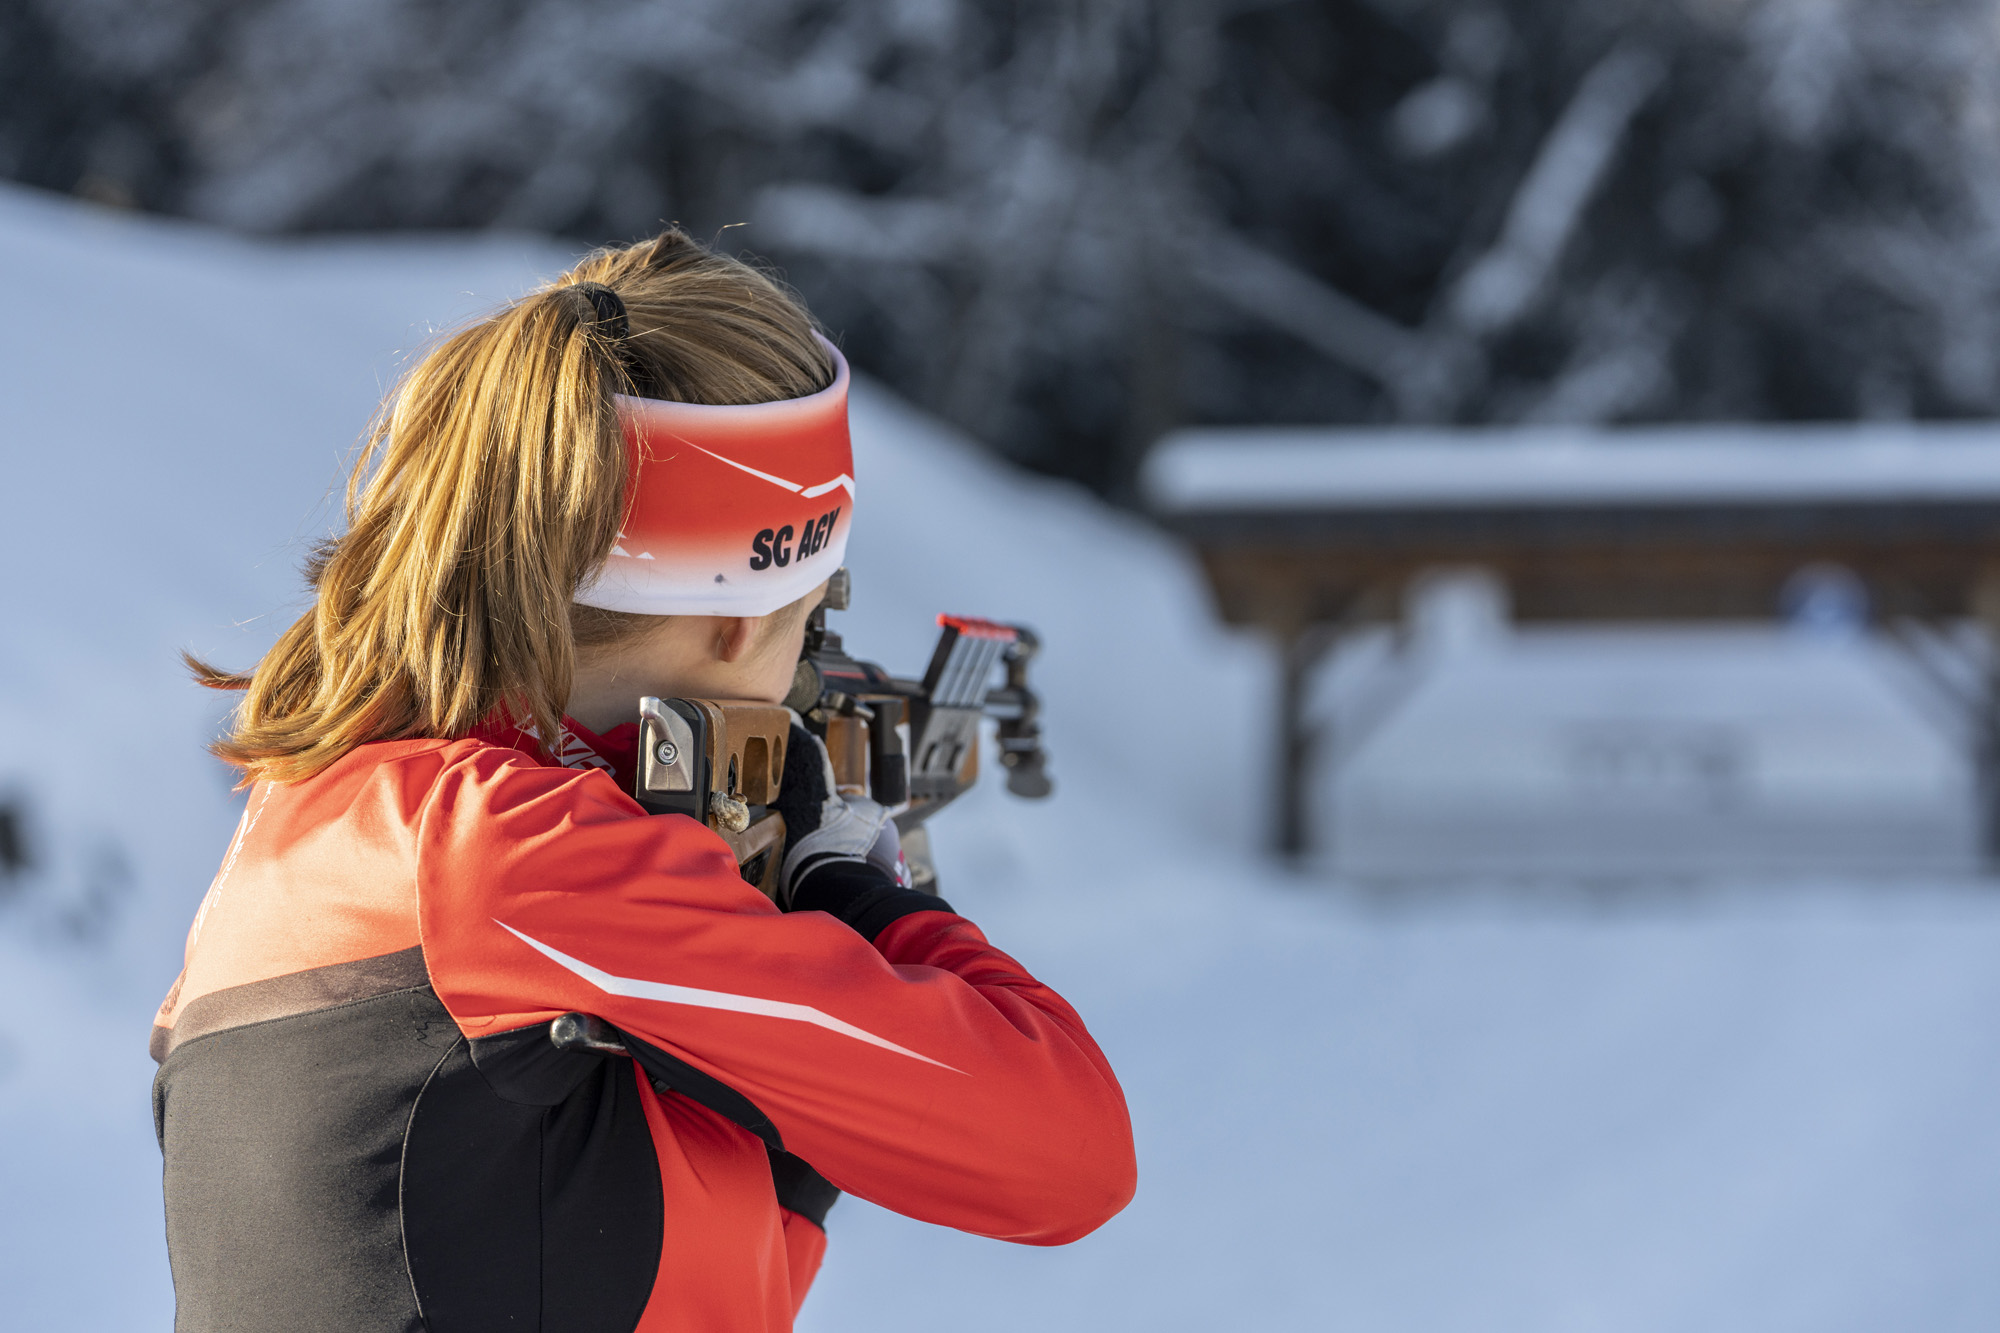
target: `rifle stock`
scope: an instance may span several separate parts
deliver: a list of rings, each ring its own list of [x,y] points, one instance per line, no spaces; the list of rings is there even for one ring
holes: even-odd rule
[[[649,698],[641,700],[641,735],[634,796],[649,812],[686,814],[707,823],[732,847],[744,879],[774,898],[786,840],[782,817],[768,808],[779,791],[793,710],[826,746],[840,794],[870,797],[893,811],[917,887],[937,892],[925,822],[978,781],[981,720],[993,717],[1010,791],[1035,800],[1050,794],[1038,723],[1038,700],[1028,685],[1027,669],[1040,644],[1031,630],[967,617],[939,616],[941,635],[923,679],[900,678],[846,653],[839,635],[826,627],[826,611],[847,609],[847,570],[836,573],[822,604],[812,612],[792,690],[782,706],[747,701]],[[1006,685],[989,689],[994,669],[1005,665]]]

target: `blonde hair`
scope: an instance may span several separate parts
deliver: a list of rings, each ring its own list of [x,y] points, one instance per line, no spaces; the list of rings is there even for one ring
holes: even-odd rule
[[[611,552],[625,507],[626,452],[611,396],[622,391],[716,406],[776,401],[814,393],[833,382],[833,366],[802,303],[771,276],[670,230],[643,243],[595,252],[554,282],[444,339],[405,375],[382,407],[347,486],[347,531],[319,548],[305,566],[316,601],[249,673],[227,673],[185,657],[201,684],[243,692],[229,731],[212,749],[251,781],[305,779],[370,741],[420,737],[457,738],[499,712],[554,739],[571,686],[578,642],[609,642],[660,620],[576,607],[572,594]],[[606,286],[624,302],[630,333],[618,338],[580,283]]]

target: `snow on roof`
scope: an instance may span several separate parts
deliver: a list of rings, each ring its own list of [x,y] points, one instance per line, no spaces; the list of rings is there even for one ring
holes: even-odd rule
[[[1154,511],[1169,515],[1201,512],[1610,505],[1614,504],[2000,501],[2000,423],[1880,424],[1849,425],[1696,425],[1650,428],[1246,428],[1185,430],[1165,436],[1147,458],[1140,482]]]

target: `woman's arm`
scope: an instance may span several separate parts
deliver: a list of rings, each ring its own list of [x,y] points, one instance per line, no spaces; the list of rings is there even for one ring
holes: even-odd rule
[[[1091,1232],[1130,1200],[1136,1177],[1129,1120],[1116,1079],[1074,1010],[958,915],[924,910],[890,920],[871,940],[822,911],[783,915],[739,878],[725,845],[701,826],[678,816],[647,817],[603,775],[539,767],[509,751],[471,746],[439,779],[423,820],[419,891],[426,956],[437,992],[469,1036],[495,1035],[574,1010],[596,1014],[746,1098],[794,1152],[843,1189],[910,1216],[1008,1240],[1057,1245]]]

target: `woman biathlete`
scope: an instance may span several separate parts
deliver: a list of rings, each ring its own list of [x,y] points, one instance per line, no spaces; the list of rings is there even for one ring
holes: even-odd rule
[[[907,888],[886,811],[834,793],[822,750],[797,729],[784,778],[792,835],[776,904],[745,884],[720,838],[690,818],[646,815],[628,796],[641,695],[780,700],[790,684],[807,616],[842,557],[853,510],[844,364],[793,297],[757,271],[671,232],[632,247],[597,253],[553,284],[441,342],[392,394],[349,491],[349,527],[308,565],[316,602],[249,674],[196,668],[206,683],[243,692],[231,733],[216,747],[250,786],[244,817],[188,935],[185,967],[157,1018],[155,1102],[179,1329],[325,1333],[788,1329],[821,1260],[824,1210],[838,1188],[915,1218],[1026,1244],[1060,1244],[1089,1233],[1128,1202],[1136,1177],[1129,1121],[1117,1081],[1075,1012],[941,900]],[[623,1033],[635,1059],[556,1048],[549,1024],[571,1011],[601,1016]]]

